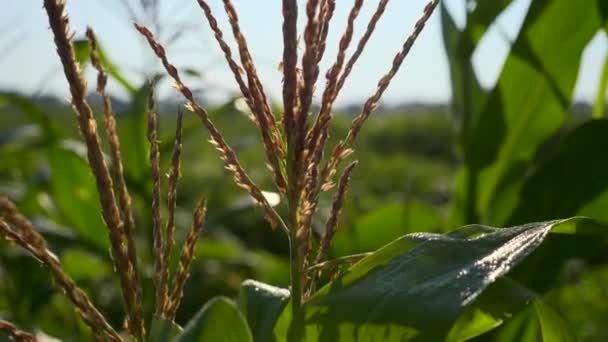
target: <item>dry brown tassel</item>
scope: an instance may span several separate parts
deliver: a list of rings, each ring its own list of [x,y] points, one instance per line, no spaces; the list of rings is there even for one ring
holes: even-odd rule
[[[154,267],[154,279],[156,303],[155,313],[162,316],[167,294],[167,260],[165,260],[165,246],[167,242],[164,239],[161,225],[160,208],[160,156],[157,132],[157,114],[155,109],[153,88],[155,87],[150,83],[150,93],[148,99],[148,124],[147,135],[150,146],[150,151],[149,155],[151,175],[153,183],[152,202],[151,206],[152,208]]]
[[[123,341],[116,332],[107,322],[104,317],[95,307],[88,297],[63,270],[58,259],[47,247],[46,241],[34,228],[31,222],[18,212],[14,204],[6,197],[0,195],[0,215],[4,219],[0,219],[0,233],[16,243],[29,252],[41,262],[48,266],[58,285],[62,288],[66,295],[72,302],[85,323],[89,326],[94,333],[103,333],[109,341]],[[15,228],[10,228],[9,223]]]
[[[240,58],[248,80],[248,88],[251,95],[253,107],[252,111],[260,130],[265,149],[269,167],[275,178],[275,182],[279,190],[284,193],[286,189],[286,182],[282,173],[282,165],[285,155],[283,148],[281,135],[277,128],[274,116],[271,111],[262,85],[259,78],[245,38],[241,31],[237,13],[231,1],[229,0],[223,0],[225,10],[229,20],[239,51]]]
[[[224,38],[222,30],[220,29],[217,21],[208,3],[204,0],[197,0],[198,3],[204,14],[217,42],[221,49],[238,86],[251,113],[248,115],[249,119],[259,127],[259,123],[257,118],[254,114],[255,110],[253,99],[250,91],[242,78],[243,68],[234,60],[231,48],[229,47]]]
[[[170,303],[171,301],[168,290],[169,268],[168,266],[174,241],[175,219],[175,214],[177,198],[177,186],[180,174],[180,162],[182,147],[182,127],[183,111],[180,109],[177,114],[175,140],[171,161],[171,165],[168,182],[168,214],[167,223],[165,231],[164,248],[164,260],[166,264],[165,269],[165,278],[167,282],[167,292],[166,297],[163,303],[163,312],[166,312],[166,308]]]
[[[64,13],[64,1],[56,0],[45,0],[44,4],[49,20],[50,27],[53,32],[57,51],[62,63],[65,76],[69,84],[72,97],[72,104],[78,114],[79,128],[87,146],[88,161],[95,176],[97,187],[100,197],[103,217],[108,227],[112,258],[119,275],[123,297],[127,308],[136,308],[136,300],[137,286],[133,266],[130,261],[128,254],[123,245],[124,235],[123,225],[114,195],[111,176],[104,160],[99,137],[97,131],[97,125],[91,109],[85,98],[86,94],[86,86],[80,72],[70,40],[71,35],[69,27],[69,19]],[[134,322],[134,317],[129,317],[130,322]]]
[[[299,195],[303,184],[306,166],[304,165],[305,140],[307,128],[306,123],[308,114],[312,101],[314,87],[318,77],[319,71],[319,67],[316,54],[317,50],[318,34],[319,27],[316,18],[316,12],[319,2],[318,0],[311,0],[307,2],[306,11],[308,20],[305,29],[304,37],[305,43],[305,51],[302,58],[303,72],[303,85],[299,92],[300,109],[296,116],[294,139],[293,147],[295,156],[294,157],[295,179],[297,186],[297,194]]]
[[[249,79],[249,88],[254,98],[258,97],[260,98],[255,100],[259,102],[268,122],[269,127],[272,132],[277,132],[275,125],[275,117],[271,111],[262,85],[257,74],[256,68],[248,48],[246,40],[241,30],[237,13],[233,5],[231,0],[223,0],[225,10],[229,20],[233,33],[233,34],[238,46],[242,64]],[[280,150],[282,156],[284,154],[282,150]],[[279,144],[278,148],[283,148]],[[277,135],[275,138],[279,138]]]
[[[5,320],[0,320],[0,331],[4,331],[6,333],[16,342],[37,342],[38,340],[34,335],[19,329],[12,323]]]
[[[360,39],[358,43],[357,47],[355,51],[347,63],[345,68],[338,82],[337,89],[337,93],[339,93],[343,86],[346,80],[350,74],[355,64],[365,48],[366,45],[374,31],[378,22],[381,18],[388,4],[389,0],[380,0],[378,4],[377,8],[369,22],[367,26],[364,35]]]
[[[387,74],[382,77],[378,84],[376,92],[365,103],[359,116],[354,119],[347,135],[334,149],[330,160],[322,172],[322,178],[324,182],[324,188],[331,187],[331,179],[336,169],[341,161],[353,151],[349,147],[354,142],[362,126],[376,108],[381,97],[390,84],[391,81],[398,71],[419,35],[439,2],[439,0],[430,0],[424,8],[422,15],[415,24],[414,31],[411,33],[403,44],[401,51],[395,55],[391,68]]]
[[[343,67],[346,56],[346,52],[351,42],[354,31],[354,23],[359,14],[364,0],[355,0],[348,17],[346,28],[340,40],[339,47],[335,63],[331,67],[326,76],[326,86],[322,96],[322,101],[321,108],[316,120],[307,137],[307,147],[311,152],[316,148],[324,148],[324,142],[316,143],[323,131],[327,131],[327,128],[331,115],[332,106],[337,96],[337,83],[338,77]]]
[[[314,266],[308,269],[307,273],[310,273],[311,269],[324,264],[323,262],[326,258],[328,253],[334,236],[338,228],[338,222],[343,204],[345,200],[347,190],[352,172],[357,163],[356,160],[346,167],[340,179],[338,189],[333,199],[330,215],[326,223],[325,229],[322,235],[316,258],[314,261]],[[316,283],[324,268],[320,267],[319,270],[310,275],[310,281],[308,291],[308,295],[314,292],[317,284]]]
[[[330,216],[326,224],[325,230],[322,236],[319,250],[315,262],[317,264],[325,260],[329,251],[333,238],[337,230],[340,214],[346,195],[347,190],[352,172],[357,163],[356,160],[347,166],[340,178],[338,188],[333,199]]]
[[[193,221],[182,248],[181,254],[176,273],[173,282],[173,284],[166,309],[166,317],[169,319],[174,319],[182,298],[184,285],[189,276],[190,265],[194,256],[194,248],[200,234],[205,219],[206,209],[206,204],[205,200],[200,200],[194,214]]]
[[[319,25],[317,45],[317,63],[319,63],[323,58],[326,47],[326,43],[330,25],[335,9],[335,0],[323,0],[320,7],[321,9],[318,16]]]
[[[124,176],[124,170],[118,133],[117,134],[116,122],[111,102],[110,97],[105,90],[108,78],[99,58],[97,48],[97,41],[93,29],[88,27],[86,33],[88,39],[91,47],[90,57],[92,66],[98,71],[97,82],[97,92],[102,97],[106,131],[108,138],[112,163],[112,173],[114,181],[115,189],[118,195],[118,202],[121,212],[124,224],[124,230],[126,238],[128,255],[134,271],[134,280],[136,285],[135,302],[135,306],[128,308],[131,312],[129,317],[133,317],[133,321],[128,323],[137,336],[145,337],[145,332],[143,314],[143,309],[141,299],[141,287],[139,281],[137,259],[137,254],[135,240],[135,223],[131,206],[131,198],[129,194]]]
[[[286,230],[288,229],[282,219],[278,214],[270,205],[260,190],[250,178],[240,164],[236,155],[226,142],[209,117],[208,112],[195,101],[191,90],[182,81],[176,68],[167,59],[164,48],[156,42],[151,32],[145,27],[135,24],[135,28],[145,37],[154,52],[161,61],[167,72],[174,80],[176,89],[188,100],[187,108],[196,114],[209,132],[211,137],[210,141],[216,148],[220,154],[221,159],[225,162],[226,168],[234,174],[236,184],[244,189],[249,193],[256,203],[265,213],[265,217],[273,228],[280,227]]]
[[[247,101],[248,106],[251,111],[254,112],[253,103],[253,99],[251,94],[241,75],[243,69],[236,62],[232,56],[232,52],[230,48],[223,37],[223,33],[219,27],[217,20],[214,16],[210,6],[205,0],[197,0],[199,6],[203,11],[210,27],[214,34],[214,36],[220,47],[237,83],[242,94]]]
[[[283,43],[284,47],[283,54],[282,67],[284,75],[283,82],[283,90],[282,90],[284,110],[283,122],[284,130],[289,146],[292,146],[293,142],[295,125],[295,110],[298,82],[297,61],[298,63],[297,40],[297,26],[298,8],[296,0],[282,0],[283,28]],[[290,174],[289,177],[294,176]]]
[[[343,66],[346,51],[351,41],[354,29],[354,24],[357,17],[363,4],[363,0],[356,0],[351,9],[348,19],[346,28],[340,40],[339,50],[334,64],[330,69],[326,76],[327,80],[320,112],[313,126],[310,130],[306,141],[308,153],[305,160],[306,170],[306,174],[303,195],[302,193],[303,203],[301,212],[302,222],[302,226],[308,230],[317,206],[317,198],[319,191],[318,166],[323,156],[325,145],[327,140],[332,107],[335,96],[337,78]]]
[[[318,204],[317,197],[318,192],[316,188],[318,172],[317,168],[310,164],[309,165],[309,169],[306,170],[306,177],[304,180],[305,185],[302,192],[298,215],[300,219],[298,239],[303,245],[303,254],[305,257],[309,255],[310,248],[311,228],[312,220]],[[321,153],[322,149],[318,149],[314,152]],[[313,159],[320,159],[321,157],[314,156]]]
[[[334,65],[332,66],[326,76],[327,80],[325,89],[323,93],[321,108],[316,120],[308,135],[306,144],[309,152],[306,163],[307,167],[306,186],[305,192],[309,202],[315,202],[319,191],[318,186],[318,168],[321,161],[328,136],[329,126],[333,104],[337,96],[337,80],[345,59],[345,55],[353,36],[355,21],[363,4],[363,0],[356,0],[353,5],[349,14],[346,28],[340,40],[339,49]],[[314,206],[312,214],[314,214]]]
[[[274,114],[271,112],[266,95],[258,75],[251,55],[250,55],[246,40],[241,30],[237,13],[233,5],[231,0],[223,0],[225,10],[227,15],[238,47],[242,65],[248,78],[249,88],[255,100],[259,102],[258,106],[261,106],[262,111],[266,115],[266,119],[272,132],[277,132]],[[280,155],[284,155],[280,141],[276,141],[279,143]],[[279,139],[278,135],[273,138]]]

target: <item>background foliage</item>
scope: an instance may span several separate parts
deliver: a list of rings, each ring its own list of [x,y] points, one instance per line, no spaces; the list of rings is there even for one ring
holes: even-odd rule
[[[354,329],[367,338],[382,336],[385,325],[419,328],[410,334],[432,341],[437,330],[449,331],[448,340],[535,341],[539,332],[547,342],[567,340],[604,341],[608,336],[608,279],[606,235],[597,221],[608,223],[608,125],[604,108],[607,78],[603,76],[592,113],[573,110],[572,96],[583,50],[598,30],[608,30],[608,6],[606,1],[532,0],[527,16],[494,87],[482,89],[470,61],[484,33],[511,1],[479,1],[467,11],[466,26],[460,30],[444,6],[440,13],[453,90],[452,108],[438,106],[415,110],[384,109],[374,115],[356,144],[359,163],[332,250],[333,257],[373,251],[406,234],[415,232],[450,233],[434,240],[432,234],[417,239],[400,238],[352,270],[342,281],[349,282],[364,274],[366,266],[389,259],[401,260],[399,266],[423,280],[391,300],[400,307],[385,305],[367,326],[343,327],[336,317],[344,317],[344,302],[355,296],[372,306],[382,294],[376,287],[378,279],[343,291],[322,290],[309,313],[326,329],[312,331],[312,336],[331,340],[333,329]],[[94,184],[74,122],[74,113],[62,103],[46,103],[7,91],[0,94],[0,192],[10,195],[48,240],[68,272],[118,327],[123,317],[117,280],[109,259],[107,239]],[[239,192],[206,140],[207,136],[194,116],[187,116],[184,123],[184,157],[177,215],[178,244],[185,233],[197,198],[202,194],[209,199],[208,217],[176,322],[183,326],[194,316],[200,327],[221,327],[216,316],[234,315],[236,320],[249,321],[251,331],[230,325],[236,341],[265,340],[264,320],[244,309],[244,319],[231,301],[219,298],[207,304],[207,311],[194,315],[212,296],[239,297],[239,308],[247,307],[248,287],[240,284],[249,278],[284,288],[289,280],[287,241],[283,235],[270,229],[245,195]],[[47,269],[6,241],[0,241],[0,315],[26,328],[76,342],[89,335],[63,295],[54,291]],[[149,202],[151,182],[148,171],[145,104],[147,87],[134,85],[120,75],[120,67],[103,58],[112,76],[130,93],[130,102],[119,110],[118,121],[128,184],[133,196],[138,227],[151,227]],[[452,274],[478,259],[465,248],[498,248],[507,234],[522,234],[547,228],[541,247],[524,245],[526,260],[496,274],[502,276],[464,311],[449,303],[454,286],[437,287],[437,280],[449,285]],[[263,163],[258,136],[234,99],[213,109],[211,116],[242,158],[243,165],[263,188],[271,189],[272,182]],[[489,237],[475,240],[475,228],[456,228],[472,223],[501,227],[575,216],[589,216],[596,220],[577,219],[505,232],[480,227]],[[161,147],[166,157],[173,146],[173,112],[161,115]],[[152,308],[151,249],[139,248],[146,278],[145,307]],[[343,137],[350,124],[349,112],[337,114],[331,137]],[[464,249],[461,260],[442,256],[443,242]],[[139,229],[138,243],[151,247],[150,230]],[[425,296],[443,298],[440,308],[425,306]],[[417,261],[408,261],[406,251],[421,246]],[[79,41],[76,46],[85,60],[87,44]],[[330,197],[319,210],[328,216]],[[352,320],[371,320],[355,311]],[[205,329],[208,339],[220,330]],[[275,330],[282,333],[282,315]],[[400,315],[403,307],[408,307],[408,315]],[[167,170],[169,161],[165,157],[162,167]],[[323,219],[314,226],[322,230]],[[433,282],[425,288],[424,278]]]

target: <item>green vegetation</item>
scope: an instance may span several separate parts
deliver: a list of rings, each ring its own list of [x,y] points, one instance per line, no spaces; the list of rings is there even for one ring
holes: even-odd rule
[[[166,77],[173,78],[187,105],[184,115],[163,111],[155,124],[154,84],[133,85],[108,58],[90,30],[87,40],[69,41],[61,1],[45,0],[45,6],[72,93],[74,110],[64,103],[40,101],[13,93],[0,93],[0,235],[7,238],[0,240],[0,340],[35,341],[45,334],[67,341],[105,340],[164,341],[604,341],[608,336],[607,260],[608,242],[608,122],[604,103],[608,77],[603,77],[592,113],[574,113],[572,97],[583,50],[597,32],[608,29],[607,1],[533,0],[495,87],[483,90],[470,60],[488,28],[512,1],[479,1],[467,7],[465,28],[459,28],[442,2],[431,0],[400,57],[404,58],[436,5],[442,25],[453,90],[452,107],[432,106],[414,110],[377,108],[383,87],[355,114],[332,109],[345,62],[337,58],[336,73],[317,83],[322,104],[318,109],[311,105],[324,26],[332,19],[334,0],[310,1],[301,45],[302,77],[298,79],[292,51],[297,38],[292,1],[283,0],[285,25],[284,88],[282,103],[269,106],[240,34],[230,0],[223,0],[239,46],[235,78],[243,78],[242,96],[206,111],[193,99],[177,72],[165,59]],[[77,66],[93,68],[124,88],[131,98],[126,106],[92,105],[100,133],[90,130],[87,107],[106,93],[102,76],[97,83],[98,94],[85,97],[78,72],[69,72]],[[136,26],[161,60],[170,57],[147,29]],[[115,117],[121,158],[111,153],[117,145],[103,123]],[[121,202],[120,178],[125,180],[133,210]],[[206,1],[198,0],[219,40],[214,18]],[[354,25],[361,1],[354,1],[351,25],[373,30],[373,25]],[[339,166],[343,158],[357,158],[358,165]],[[103,186],[104,169],[113,184]],[[129,233],[129,214],[134,218],[134,232]],[[108,167],[99,163],[104,152]],[[316,161],[316,149],[325,153]]]

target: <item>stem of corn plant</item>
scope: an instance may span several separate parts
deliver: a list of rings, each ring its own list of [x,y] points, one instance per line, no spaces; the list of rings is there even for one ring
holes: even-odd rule
[[[462,104],[461,113],[463,120],[463,134],[467,142],[470,138],[471,123],[474,113],[472,84],[473,71],[471,63],[472,53],[473,49],[471,45],[473,44],[470,38],[470,32],[469,11],[465,6],[465,23],[467,26],[462,32],[463,40],[460,41],[459,65],[462,75],[462,81],[461,86],[463,103]],[[477,197],[479,172],[475,167],[468,170],[466,177],[466,189],[465,215],[463,224],[478,222],[477,207]]]
[[[292,308],[295,317],[301,306],[302,288],[300,279],[301,279],[302,268],[301,267],[301,253],[300,253],[295,232],[291,232],[289,237],[290,243],[290,265],[291,287]]]
[[[293,316],[294,318],[300,310],[303,290],[301,281],[303,264],[300,242],[298,235],[299,227],[298,221],[299,199],[297,177],[294,166],[296,157],[293,149],[293,145],[289,145],[287,162],[288,178],[287,190],[288,204],[288,221],[289,227],[288,231],[290,255],[290,267],[291,293]]]
[[[283,37],[284,41],[283,60],[284,75],[283,90],[283,99],[284,111],[283,122],[287,145],[287,158],[286,162],[287,176],[287,187],[288,221],[289,227],[288,231],[290,254],[291,295],[293,314],[294,319],[301,308],[302,291],[301,278],[302,270],[300,242],[297,235],[298,231],[299,185],[297,165],[297,152],[294,148],[296,144],[295,120],[297,89],[298,85],[297,76],[297,25],[298,9],[296,0],[282,0],[283,24]]]
[[[303,290],[301,282],[302,274],[302,256],[299,239],[297,235],[298,229],[298,197],[294,178],[290,175],[288,179],[288,190],[289,224],[288,234],[289,238],[290,260],[291,294],[293,312],[294,318],[300,309]],[[291,164],[294,160],[294,153],[290,147],[288,154],[287,169],[291,170]]]

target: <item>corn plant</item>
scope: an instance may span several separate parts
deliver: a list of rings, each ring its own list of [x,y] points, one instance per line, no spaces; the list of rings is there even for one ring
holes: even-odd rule
[[[607,228],[592,218],[574,217],[501,228],[472,224],[442,234],[426,233],[408,234],[371,253],[329,259],[331,243],[340,226],[340,214],[357,161],[341,166],[353,154],[355,140],[403,63],[440,0],[430,0],[374,92],[365,102],[346,135],[334,147],[328,146],[334,104],[381,19],[389,1],[380,0],[352,54],[346,57],[364,0],[354,0],[332,65],[326,73],[319,110],[313,110],[313,101],[335,8],[335,0],[308,0],[305,4],[305,31],[298,32],[298,0],[283,0],[282,108],[279,114],[272,106],[257,71],[232,0],[221,1],[239,52],[234,55],[208,1],[197,0],[247,106],[250,119],[259,130],[266,161],[277,191],[287,204],[283,215],[270,202],[239,161],[239,157],[181,77],[180,69],[171,63],[170,54],[147,27],[135,22],[135,29],[142,35],[185,100],[185,110],[198,116],[236,185],[253,199],[270,225],[288,236],[290,256],[290,285],[287,290],[253,280],[243,282],[237,301],[222,297],[212,299],[182,328],[174,322],[193,257],[193,251],[205,220],[206,200],[198,203],[175,270],[170,268],[175,232],[175,213],[181,160],[183,111],[178,112],[168,180],[166,225],[161,218],[160,153],[153,83],[149,84],[147,107],[150,174],[152,181],[151,215],[154,259],[153,274],[155,304],[152,313],[144,312],[135,233],[136,228],[111,101],[106,91],[108,67],[102,63],[94,31],[90,28],[85,32],[91,48],[89,59],[97,71],[97,91],[102,100],[109,152],[107,163],[94,114],[85,96],[87,89],[75,53],[63,0],[44,0],[44,5],[71,94],[71,103],[77,115],[78,127],[87,147],[88,162],[95,179],[110,243],[110,254],[120,282],[125,313],[124,329],[112,326],[66,272],[30,220],[23,216],[7,196],[0,197],[0,232],[49,268],[58,287],[64,292],[97,341],[401,341],[463,341],[485,335],[504,323],[506,336],[517,336],[521,327],[506,324],[512,316],[523,314],[536,323],[543,340],[569,341],[575,338],[560,314],[545,299],[534,272],[555,267],[573,251],[553,252],[559,239],[603,239]],[[319,198],[334,190],[329,217],[320,235],[312,229],[313,218],[318,214]],[[0,328],[18,341],[35,341],[39,338],[6,321],[0,321]],[[453,80],[458,83],[458,70],[467,72],[471,50],[461,56],[462,66],[453,66]],[[465,117],[473,106],[464,100],[455,104]],[[476,219],[474,204],[468,204],[467,220]],[[542,257],[549,250],[559,258]],[[303,37],[301,56],[298,35]],[[592,244],[588,249],[602,248]]]

